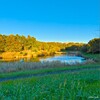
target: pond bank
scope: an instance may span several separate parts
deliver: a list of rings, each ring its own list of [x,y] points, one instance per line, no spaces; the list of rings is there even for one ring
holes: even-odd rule
[[[41,57],[45,57],[57,55],[66,54],[66,52],[59,52],[61,51],[57,52],[45,52],[43,51],[33,52],[29,50],[25,51],[17,52],[4,52],[0,54],[0,60],[3,61],[8,61],[6,62],[13,61],[17,61],[21,59],[33,59]]]
[[[0,78],[0,82],[11,80],[20,79],[29,78],[33,77],[37,77],[44,76],[57,74],[66,73],[66,74],[69,73],[76,73],[84,71],[94,70],[98,70],[96,69],[100,70],[100,66],[95,66],[97,67],[91,67],[87,68],[89,67],[85,68],[78,68],[65,70],[60,70],[52,72],[47,72],[34,74],[30,74],[22,76],[14,76],[10,77]]]

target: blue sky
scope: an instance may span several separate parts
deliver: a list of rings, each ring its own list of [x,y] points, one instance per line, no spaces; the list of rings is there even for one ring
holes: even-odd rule
[[[0,0],[0,33],[5,34],[7,35],[12,33],[14,34],[18,34],[27,36],[28,34],[37,38],[37,40],[44,41],[49,41],[68,42],[72,41],[75,42],[87,42],[91,39],[95,37],[99,37],[99,31],[100,33],[99,27],[99,23],[100,19],[99,12],[100,14],[99,7],[100,1],[98,0]]]

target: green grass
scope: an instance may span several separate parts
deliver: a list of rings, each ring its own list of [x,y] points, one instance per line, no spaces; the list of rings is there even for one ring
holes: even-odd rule
[[[69,73],[65,74],[49,75],[48,76],[36,77],[23,79],[11,80],[13,81],[0,82],[0,100],[100,100],[100,70],[91,70],[93,71],[88,71],[73,73],[74,74]]]

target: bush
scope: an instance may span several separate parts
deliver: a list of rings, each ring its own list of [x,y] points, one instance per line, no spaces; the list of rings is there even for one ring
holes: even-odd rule
[[[88,52],[89,48],[89,45],[88,44],[84,44],[81,49],[82,52]]]

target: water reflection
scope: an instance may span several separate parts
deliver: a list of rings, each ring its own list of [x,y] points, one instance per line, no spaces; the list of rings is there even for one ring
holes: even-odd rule
[[[15,61],[24,62],[37,62],[42,61],[40,62],[47,61],[59,61],[67,63],[77,63],[75,62],[80,63],[84,62],[85,59],[82,57],[76,56],[62,55],[59,56],[55,55],[57,56],[47,57],[43,57],[39,58],[41,57],[32,58],[28,58],[16,59],[1,59],[0,61],[7,62],[17,62]]]
[[[59,61],[67,63],[81,63],[85,61],[85,59],[83,57],[75,56],[61,55],[63,56],[57,56],[51,57],[44,59],[44,58],[39,61]]]
[[[24,62],[39,62],[40,60],[38,57],[36,58],[26,58],[14,59],[0,59],[0,62],[17,62],[15,61]]]

